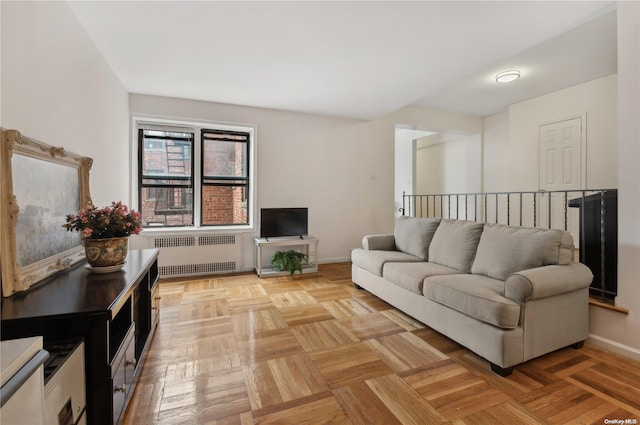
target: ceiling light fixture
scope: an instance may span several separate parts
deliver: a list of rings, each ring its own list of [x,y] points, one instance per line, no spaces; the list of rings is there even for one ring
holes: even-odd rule
[[[496,82],[502,83],[506,83],[514,81],[520,78],[520,71],[516,70],[510,70],[498,73],[495,77]]]

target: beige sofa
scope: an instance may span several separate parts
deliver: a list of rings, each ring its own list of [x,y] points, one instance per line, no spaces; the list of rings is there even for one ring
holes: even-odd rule
[[[567,346],[580,347],[588,334],[588,289],[593,277],[591,271],[583,264],[574,261],[573,239],[568,232],[552,229],[525,228],[467,221],[398,217],[393,235],[371,235],[363,237],[363,247],[352,251],[352,279],[356,286],[365,289],[430,327],[463,345],[489,361],[493,371],[503,376],[509,375],[515,365]]]

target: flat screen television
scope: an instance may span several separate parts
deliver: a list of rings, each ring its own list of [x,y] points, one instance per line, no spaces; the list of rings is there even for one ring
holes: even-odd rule
[[[301,237],[308,234],[308,208],[262,208],[260,219],[260,238],[281,237],[289,237],[296,236]]]

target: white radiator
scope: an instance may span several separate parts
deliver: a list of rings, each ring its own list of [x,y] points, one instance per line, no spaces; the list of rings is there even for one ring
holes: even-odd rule
[[[241,246],[242,239],[240,235],[232,234],[224,234],[220,235],[187,235],[146,237],[148,248],[156,248],[160,250],[158,261],[159,275],[164,278],[224,273],[239,271],[242,257]]]

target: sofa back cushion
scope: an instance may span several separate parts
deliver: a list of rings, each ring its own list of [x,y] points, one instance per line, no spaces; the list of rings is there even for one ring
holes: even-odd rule
[[[404,216],[400,216],[396,220],[394,232],[395,244],[397,250],[424,259],[422,260],[428,261],[429,248],[434,234],[441,219],[408,217]]]
[[[497,279],[504,280],[512,273],[552,264],[567,264],[571,259],[567,252],[568,246],[572,246],[571,236],[566,232],[555,229],[526,228],[496,224],[485,224],[472,268],[472,273],[483,275]]]
[[[435,233],[429,249],[429,261],[459,270],[465,273],[470,273],[472,264],[483,228],[483,223],[460,220],[448,220],[442,220]]]

